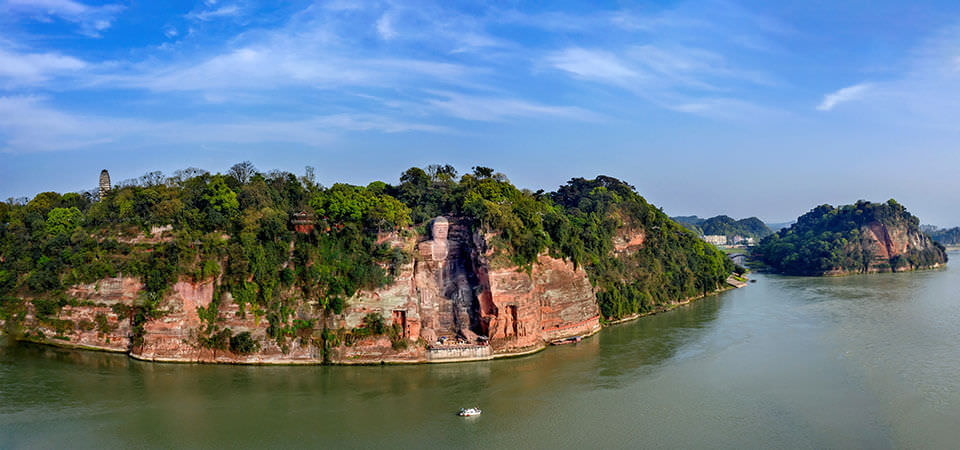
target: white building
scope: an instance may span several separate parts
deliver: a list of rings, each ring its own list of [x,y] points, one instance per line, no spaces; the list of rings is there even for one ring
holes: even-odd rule
[[[727,237],[724,235],[703,235],[703,240],[713,245],[727,245]]]

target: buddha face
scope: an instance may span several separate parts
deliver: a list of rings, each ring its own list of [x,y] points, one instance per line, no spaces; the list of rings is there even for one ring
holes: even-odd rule
[[[445,220],[438,219],[433,222],[431,230],[431,235],[434,240],[442,240],[447,239],[448,233],[449,223]]]

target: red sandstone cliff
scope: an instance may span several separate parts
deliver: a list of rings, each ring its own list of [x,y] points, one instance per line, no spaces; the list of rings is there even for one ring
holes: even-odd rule
[[[316,329],[300,330],[295,338],[285,339],[282,345],[267,335],[267,320],[249,311],[242,312],[228,292],[221,297],[217,311],[217,325],[234,333],[249,332],[260,348],[250,355],[236,355],[227,350],[213,350],[199,344],[204,324],[197,308],[208,308],[214,297],[216,279],[199,282],[180,279],[158,305],[159,317],[149,318],[142,326],[142,341],[131,339],[135,332],[129,312],[143,289],[136,278],[105,279],[90,285],[77,286],[67,291],[78,306],[63,306],[53,320],[40,321],[28,314],[23,327],[32,331],[32,339],[63,345],[127,352],[135,358],[158,361],[243,363],[319,363],[325,359],[320,335],[324,324],[331,330],[357,328],[367,314],[380,314],[387,322],[399,324],[407,348],[397,348],[387,336],[368,337],[348,345],[342,341],[333,345],[326,356],[333,363],[420,362],[431,360],[427,346],[443,336],[481,343],[489,337],[489,348],[478,353],[492,355],[535,350],[556,339],[593,333],[601,328],[594,291],[584,270],[564,261],[543,254],[528,272],[514,266],[490,266],[495,251],[487,243],[490,237],[471,231],[468,223],[440,218],[433,223],[430,237],[407,241],[394,236],[384,237],[394,245],[410,247],[414,254],[413,261],[399,268],[392,283],[379,289],[361,292],[349,300],[342,314],[326,318],[312,303],[297,302],[296,318],[316,321]],[[617,251],[642,244],[642,237],[632,236]],[[53,329],[47,324],[56,323],[59,329]]]
[[[913,269],[909,266],[893,267],[887,267],[892,259],[898,256],[908,255],[912,252],[933,247],[933,243],[927,235],[917,231],[911,231],[905,227],[891,227],[879,222],[872,222],[861,228],[862,245],[872,256],[869,266],[869,271],[887,270],[900,271]]]

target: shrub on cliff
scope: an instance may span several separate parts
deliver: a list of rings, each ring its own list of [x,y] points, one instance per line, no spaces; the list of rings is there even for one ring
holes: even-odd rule
[[[251,333],[245,331],[232,336],[229,340],[229,347],[231,352],[240,355],[245,355],[253,353],[259,350],[259,344],[252,338]]]

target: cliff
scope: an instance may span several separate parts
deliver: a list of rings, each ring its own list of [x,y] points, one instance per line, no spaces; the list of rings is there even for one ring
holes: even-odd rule
[[[303,330],[281,344],[268,336],[268,322],[249,312],[243,313],[229,291],[218,300],[215,323],[234,334],[248,331],[260,348],[246,355],[202,345],[205,325],[202,312],[214,302],[217,278],[196,282],[181,278],[158,304],[157,316],[145,320],[137,343],[131,340],[134,319],[123,314],[132,310],[143,292],[143,283],[132,277],[107,278],[92,284],[71,287],[67,292],[72,301],[50,317],[38,318],[32,301],[22,324],[27,339],[59,345],[124,352],[138,359],[158,361],[244,363],[321,363],[424,362],[443,358],[442,352],[457,345],[435,345],[438,339],[463,341],[459,348],[476,348],[490,357],[540,349],[552,340],[595,333],[601,326],[594,292],[584,269],[543,253],[528,273],[516,266],[492,267],[489,261],[494,252],[483,233],[471,232],[467,221],[440,217],[433,222],[431,235],[402,240],[395,232],[386,240],[393,246],[414,245],[417,257],[400,267],[393,281],[384,287],[362,291],[348,301],[342,313],[324,317],[323,311],[308,302],[296,301],[296,318],[305,321],[315,321],[316,326]],[[324,350],[322,331],[324,323],[328,329],[349,330],[359,328],[370,314],[384,317],[401,332],[400,346],[387,334],[364,337],[348,344],[343,341]],[[96,321],[102,314],[107,324],[98,328]]]
[[[754,256],[779,272],[798,275],[842,275],[855,273],[898,272],[939,267],[946,263],[947,257],[943,246],[935,242],[919,229],[919,220],[894,200],[879,204],[862,201],[837,208],[827,205],[820,206],[800,217],[797,223],[763,240],[754,251]]]

